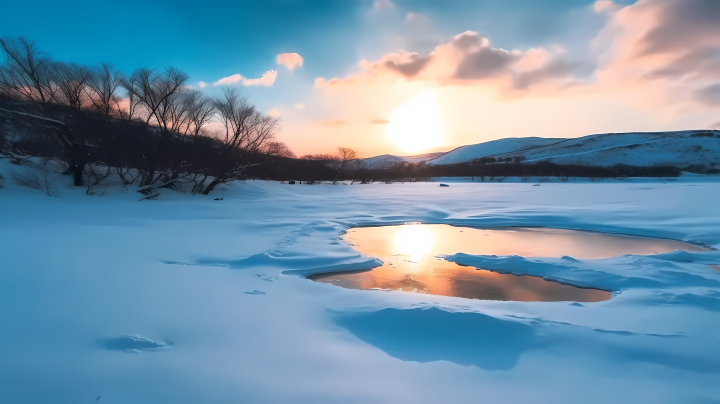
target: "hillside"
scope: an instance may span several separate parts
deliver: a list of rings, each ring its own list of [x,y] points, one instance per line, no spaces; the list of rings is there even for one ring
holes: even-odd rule
[[[429,153],[420,155],[408,156],[399,156],[386,154],[365,159],[363,162],[368,168],[381,168],[391,166],[403,162],[416,163],[435,159],[445,154],[445,152],[438,152],[434,153]]]
[[[429,164],[451,164],[469,161],[474,159],[502,154],[520,152],[539,147],[550,145],[566,140],[561,138],[550,138],[528,137],[526,138],[510,138],[500,139],[472,145],[461,146],[429,162]]]
[[[606,134],[593,135],[575,139],[570,139],[563,142],[518,153],[507,153],[495,157],[510,157],[522,154],[529,162],[544,160],[560,164],[580,164],[609,166],[617,164],[648,165],[667,164],[683,167],[696,164],[711,166],[720,164],[720,132],[703,130],[697,131],[689,131],[641,133]]]
[[[598,134],[569,139],[541,138],[534,137],[501,139],[489,142],[460,147],[430,161],[429,164],[453,164],[484,157],[493,157],[498,159],[511,158],[522,156],[529,162],[548,161],[559,164],[579,164],[609,166],[617,164],[646,165],[668,164],[683,167],[696,164],[701,164],[711,167],[720,164],[720,131],[698,130],[671,132],[621,133]]]

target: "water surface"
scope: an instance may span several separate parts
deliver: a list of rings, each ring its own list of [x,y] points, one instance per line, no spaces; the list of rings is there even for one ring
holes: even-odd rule
[[[463,266],[435,257],[441,254],[454,254],[459,252],[475,255],[518,255],[526,257],[555,257],[570,256],[581,259],[598,259],[630,254],[644,255],[677,251],[705,251],[701,248],[674,240],[544,228],[513,228],[485,229],[426,224],[408,224],[397,226],[365,227],[350,229],[343,238],[356,250],[368,256],[382,259],[385,265],[368,271],[322,274],[308,277],[316,281],[354,289],[386,289],[427,294],[488,300],[596,302],[611,299],[611,293],[603,290],[583,288],[551,282],[538,277],[505,274]]]

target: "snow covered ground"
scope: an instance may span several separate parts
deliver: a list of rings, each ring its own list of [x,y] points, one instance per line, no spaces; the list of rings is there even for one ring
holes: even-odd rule
[[[372,267],[377,261],[357,254],[339,238],[350,226],[395,224],[412,221],[482,226],[548,226],[674,238],[720,247],[719,183],[716,177],[688,177],[671,181],[658,180],[591,183],[455,183],[442,188],[435,183],[312,186],[250,181],[222,189],[207,198],[164,190],[160,201],[138,201],[140,194],[112,187],[106,196],[87,197],[83,190],[57,186],[55,199],[7,181],[0,198],[0,403],[175,403],[641,403],[719,403],[720,392],[720,274],[708,266],[720,264],[720,252],[674,253],[652,256],[625,256],[602,260],[454,255],[447,259],[495,270],[534,274],[614,290],[614,299],[596,304],[496,302],[395,292],[351,290],[309,281],[297,274]],[[6,174],[11,165],[0,161],[0,172]]]
[[[460,147],[429,161],[428,164],[450,164],[464,162],[484,157],[504,158],[522,156],[529,162],[548,161],[561,164],[579,164],[609,166],[617,164],[646,165],[668,164],[683,167],[698,164],[714,167],[720,164],[720,131],[690,130],[673,132],[615,133],[591,135],[572,139],[541,138],[533,137],[500,139],[488,142]]]
[[[480,158],[502,154],[518,152],[524,150],[555,144],[567,139],[557,138],[524,137],[522,138],[504,138],[472,145],[461,146],[446,153],[430,161],[429,164],[454,164],[469,161]]]
[[[437,152],[411,156],[399,156],[386,154],[365,159],[361,161],[367,168],[379,168],[388,167],[402,162],[417,163],[431,160],[443,155],[445,152]]]

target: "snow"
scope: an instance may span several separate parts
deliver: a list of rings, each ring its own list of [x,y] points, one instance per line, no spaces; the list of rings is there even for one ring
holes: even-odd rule
[[[713,166],[720,163],[720,132],[700,131],[692,131],[600,134],[571,139],[519,138],[502,139],[470,146],[463,146],[429,162],[429,164],[452,164],[489,156],[500,158],[523,156],[530,162],[547,161],[563,164],[581,164],[610,166],[616,164],[647,165],[668,164],[684,167],[689,165],[698,164]]]
[[[412,156],[399,156],[386,154],[369,158],[362,160],[364,165],[369,168],[382,168],[391,166],[402,162],[417,163],[431,160],[436,158],[445,154],[445,152],[438,152],[436,153],[430,153]]]
[[[495,155],[521,151],[525,150],[554,144],[566,140],[559,138],[523,137],[525,138],[507,138],[495,140],[478,144],[463,146],[457,148],[437,158],[430,161],[429,164],[452,164]]]
[[[484,301],[398,292],[352,290],[310,281],[298,275],[367,268],[379,264],[374,257],[361,256],[339,238],[348,227],[416,222],[482,226],[546,226],[680,239],[720,248],[720,213],[715,204],[720,191],[718,177],[683,176],[675,181],[633,179],[599,183],[455,183],[438,193],[438,183],[347,185],[291,185],[259,181],[240,182],[205,198],[164,190],[158,201],[138,201],[142,195],[114,186],[103,196],[86,196],[83,190],[55,183],[56,199],[5,180],[6,189],[0,189],[0,318],[0,403],[94,403],[165,403],[480,403],[609,403],[710,403],[717,399],[720,362],[720,274],[707,266],[720,264],[720,252],[674,253],[589,260],[571,258],[471,256],[458,251],[446,259],[492,270],[542,276],[549,279],[612,290],[616,297],[601,303]],[[21,169],[0,159],[0,173]]]

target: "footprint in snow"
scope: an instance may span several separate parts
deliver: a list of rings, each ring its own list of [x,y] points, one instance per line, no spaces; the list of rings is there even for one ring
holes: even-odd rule
[[[156,342],[148,338],[135,335],[124,335],[118,338],[106,339],[102,341],[104,346],[108,350],[123,351],[129,353],[136,353],[159,350],[173,344],[166,342],[167,343],[160,342]]]
[[[266,295],[266,293],[262,291],[256,290],[255,290],[248,292],[244,292],[245,294],[254,295]]]
[[[274,282],[276,280],[266,275],[260,274],[255,274],[254,276],[262,280],[270,282]]]

